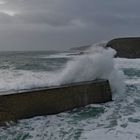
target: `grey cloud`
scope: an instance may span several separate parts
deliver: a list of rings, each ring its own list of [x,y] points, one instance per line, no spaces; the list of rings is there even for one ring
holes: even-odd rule
[[[139,36],[139,31],[138,31],[140,23],[140,15],[139,17],[140,10],[139,8],[140,4],[139,0],[106,0],[108,1],[100,0],[5,0],[5,3],[0,5],[0,43],[0,50],[5,48],[10,50],[14,49],[21,50],[29,50],[36,49],[34,50],[45,49],[63,49],[76,46],[88,44],[102,40],[110,39],[114,37],[123,36]],[[8,13],[1,12],[4,10],[15,11],[16,14],[13,16],[8,15]]]
[[[4,23],[3,24],[7,23],[11,23],[12,21],[12,17],[11,17],[8,15],[4,13],[0,12],[0,23]]]
[[[69,23],[71,20],[71,18],[64,17],[63,15],[51,15],[53,14],[47,15],[47,13],[33,13],[29,12],[31,13],[21,14],[23,15],[18,15],[14,18],[18,19],[16,20],[22,23],[26,23],[39,24],[48,24],[54,26],[64,26],[68,24],[69,24]]]

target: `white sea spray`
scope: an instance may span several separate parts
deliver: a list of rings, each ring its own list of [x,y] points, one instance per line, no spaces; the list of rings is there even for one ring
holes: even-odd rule
[[[31,89],[34,88],[52,86],[57,86],[65,84],[78,82],[85,81],[89,81],[97,79],[105,79],[109,80],[113,93],[118,91],[118,93],[122,92],[124,88],[123,85],[123,74],[115,67],[114,62],[114,56],[116,53],[116,51],[110,48],[106,48],[106,49],[97,44],[94,44],[90,49],[86,51],[81,55],[79,55],[73,56],[73,59],[69,60],[65,66],[61,69],[50,72],[46,71],[38,71],[38,72],[26,70],[2,69],[0,69],[0,91],[11,90]],[[67,57],[68,53],[66,53]],[[64,57],[64,52],[63,55]]]
[[[122,72],[121,72],[115,67],[114,62],[114,56],[116,53],[115,49],[107,48],[106,49],[100,46],[94,45],[90,49],[85,52],[84,51],[84,55],[82,55],[73,59],[73,60],[68,62],[65,67],[60,73],[59,71],[57,78],[54,82],[56,85],[63,84],[72,83],[84,81],[89,81],[97,79],[105,79],[109,80],[111,87],[113,92],[117,92],[119,93],[124,91],[123,74]]]

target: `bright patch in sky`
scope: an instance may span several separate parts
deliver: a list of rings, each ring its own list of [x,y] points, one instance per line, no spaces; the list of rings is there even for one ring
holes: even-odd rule
[[[0,3],[0,5],[2,5],[6,3],[6,2],[1,0]]]
[[[15,11],[3,10],[1,11],[0,12],[6,14],[10,16],[15,16],[16,12]]]

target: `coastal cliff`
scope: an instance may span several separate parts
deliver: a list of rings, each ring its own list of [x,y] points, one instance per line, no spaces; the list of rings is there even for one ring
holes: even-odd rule
[[[140,58],[140,37],[131,37],[127,38],[117,38],[110,41],[106,44],[106,47],[110,47],[116,50],[117,52],[116,57],[127,58]]]

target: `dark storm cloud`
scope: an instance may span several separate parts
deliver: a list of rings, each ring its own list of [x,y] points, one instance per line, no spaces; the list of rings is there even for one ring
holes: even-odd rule
[[[28,50],[51,49],[63,49],[76,46],[88,44],[102,40],[111,39],[114,37],[123,36],[139,36],[139,31],[138,31],[140,23],[140,15],[139,17],[140,10],[139,8],[140,4],[139,0],[106,0],[108,1],[100,0],[0,0],[0,50]]]

